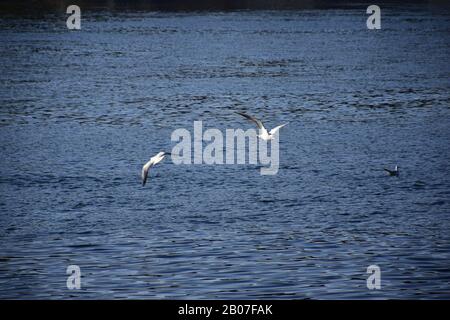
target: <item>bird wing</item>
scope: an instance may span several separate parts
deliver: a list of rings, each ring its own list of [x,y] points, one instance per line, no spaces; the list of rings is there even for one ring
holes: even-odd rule
[[[151,158],[152,162],[152,166],[157,164],[162,161],[165,157],[167,153],[165,152],[159,152],[158,154]]]
[[[394,172],[388,169],[384,168],[384,170],[388,172],[389,174],[393,174]]]
[[[143,166],[141,175],[142,179],[143,187],[146,183],[147,179],[149,170],[152,166],[152,162],[151,160],[148,162]]]
[[[235,112],[238,114],[246,118],[251,121],[252,121],[257,125],[259,129],[264,130],[266,130],[262,122],[259,120],[251,116],[244,113],[239,112]]]
[[[276,127],[270,130],[269,134],[272,135],[279,131],[279,129],[280,129],[286,125],[288,124],[286,123],[287,124],[283,124]]]
[[[142,185],[145,186],[147,180],[149,168],[144,169],[143,167],[142,174]]]

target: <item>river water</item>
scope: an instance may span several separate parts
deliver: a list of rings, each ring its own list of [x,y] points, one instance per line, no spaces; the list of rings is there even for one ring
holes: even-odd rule
[[[262,299],[266,298],[325,299],[450,298],[450,105],[449,58],[450,13],[422,7],[382,9],[382,30],[367,30],[365,8],[337,10],[204,12],[184,13],[137,12],[112,13],[100,11],[82,13],[81,31],[68,31],[64,14],[34,18],[4,17],[0,19],[0,298],[24,299],[173,298]],[[205,128],[250,128],[254,127],[233,112],[244,111],[264,119],[268,127],[289,122],[280,132],[280,167],[277,175],[261,175],[257,165],[174,165],[169,157],[152,169],[147,186],[141,187],[140,167],[159,150],[172,150],[171,133],[179,127],[192,131],[194,121],[201,120]],[[69,290],[66,285],[68,265],[79,265],[81,272],[81,290]],[[369,265],[378,265],[381,271],[381,290],[369,290],[366,285]],[[400,177],[389,177],[382,168],[400,166]]]

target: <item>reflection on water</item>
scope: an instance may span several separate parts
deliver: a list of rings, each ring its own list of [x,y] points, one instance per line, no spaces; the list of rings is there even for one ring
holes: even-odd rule
[[[40,21],[12,18],[0,20],[0,83],[0,298],[375,298],[450,298],[450,251],[449,100],[449,14],[414,10],[389,9],[378,32],[365,29],[366,16],[357,10],[209,13],[84,13],[81,32],[68,32],[59,15]],[[167,160],[151,173],[150,183],[143,189],[139,182],[140,166],[159,150],[171,148],[170,133],[181,126],[191,131],[194,120],[203,120],[204,127],[233,128],[252,126],[233,114],[238,109],[265,118],[269,126],[289,121],[280,136],[280,170],[277,176],[261,176],[256,166],[176,166]],[[366,287],[366,268],[373,263],[382,268],[382,290],[370,292]],[[66,267],[72,264],[81,266],[82,291],[66,290]],[[388,178],[381,168],[398,164],[403,168],[400,178]]]

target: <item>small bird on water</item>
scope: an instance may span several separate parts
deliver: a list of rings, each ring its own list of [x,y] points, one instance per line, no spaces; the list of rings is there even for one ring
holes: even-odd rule
[[[272,140],[274,139],[274,136],[279,130],[280,129],[286,125],[288,124],[286,123],[278,126],[272,129],[268,132],[261,121],[260,120],[256,118],[241,112],[235,112],[238,114],[246,118],[251,121],[253,121],[257,125],[260,130],[261,134],[258,135],[259,138],[265,141]]]
[[[394,169],[395,170],[391,170],[384,168],[385,172],[386,170],[390,176],[399,176],[399,167],[396,165]]]
[[[149,169],[155,165],[160,162],[164,159],[166,155],[171,155],[171,153],[165,152],[159,152],[159,153],[152,157],[150,159],[143,167],[142,170],[142,174],[141,174],[143,186],[145,185],[147,180]]]

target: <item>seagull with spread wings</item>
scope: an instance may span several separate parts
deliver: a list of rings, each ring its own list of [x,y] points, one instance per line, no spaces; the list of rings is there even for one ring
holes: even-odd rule
[[[170,153],[164,152],[159,152],[159,153],[152,157],[150,159],[143,167],[142,170],[142,174],[141,174],[143,186],[145,185],[147,180],[149,169],[155,165],[160,162],[164,159],[166,155],[171,155]]]
[[[288,124],[286,123],[278,126],[272,129],[268,132],[261,121],[260,120],[256,118],[241,112],[235,112],[238,114],[248,119],[249,120],[254,122],[260,130],[260,135],[259,133],[258,137],[265,141],[272,140],[274,139],[274,136],[279,130],[280,129],[286,125]]]

